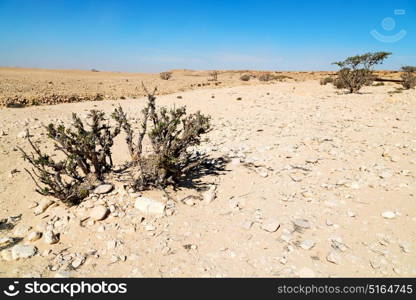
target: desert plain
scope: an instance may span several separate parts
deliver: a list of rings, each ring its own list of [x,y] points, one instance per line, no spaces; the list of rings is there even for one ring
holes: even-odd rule
[[[259,82],[256,78],[246,82],[240,80],[241,75],[252,71],[220,71],[217,81],[212,81],[208,71],[175,70],[170,80],[161,80],[157,74],[147,74],[1,68],[0,76],[0,277],[412,277],[416,276],[416,90],[399,90],[396,83],[388,82],[365,87],[357,94],[348,94],[329,85],[320,85],[319,80],[332,72],[279,72],[283,77],[279,81]],[[17,147],[30,150],[25,134],[28,129],[34,141],[49,153],[53,153],[53,144],[47,139],[43,125],[53,122],[69,125],[74,112],[84,118],[91,109],[100,109],[109,114],[120,104],[136,126],[140,124],[140,111],[146,102],[140,82],[149,87],[158,86],[157,105],[169,107],[186,106],[189,112],[200,111],[211,116],[213,129],[197,150],[209,156],[217,170],[196,176],[192,182],[177,189],[157,190],[134,192],[119,178],[107,178],[115,187],[107,193],[93,193],[78,206],[67,207],[55,199],[36,193],[31,179],[24,169],[28,167]],[[136,202],[144,197],[163,204],[163,213],[158,215],[147,214],[137,208]],[[121,134],[113,148],[115,163],[120,165],[128,159],[128,151]],[[398,73],[385,71],[378,74],[386,78],[398,78]],[[106,216],[95,217],[104,206]]]

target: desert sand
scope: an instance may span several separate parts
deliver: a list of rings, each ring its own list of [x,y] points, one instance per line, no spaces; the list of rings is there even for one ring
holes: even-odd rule
[[[396,93],[395,83],[365,87],[360,94],[346,94],[329,85],[321,86],[318,81],[326,72],[288,74],[292,78],[281,82],[261,83],[256,80],[242,82],[238,80],[241,73],[231,71],[220,74],[218,83],[208,81],[208,72],[176,71],[172,80],[163,81],[156,75],[78,71],[25,70],[26,80],[18,69],[2,69],[0,73],[2,103],[15,99],[27,99],[25,104],[44,104],[42,96],[60,93],[66,96],[75,93],[85,97],[69,103],[18,108],[4,107],[0,109],[0,217],[3,221],[0,233],[0,277],[308,277],[416,277],[416,200],[416,122],[415,89]],[[111,113],[118,104],[132,117],[138,118],[145,101],[140,81],[159,87],[158,105],[168,107],[185,105],[190,112],[199,110],[212,116],[213,129],[208,135],[209,140],[197,148],[215,159],[228,158],[223,170],[197,178],[193,186],[184,186],[176,191],[168,189],[170,201],[160,190],[135,193],[114,178],[109,178],[116,186],[109,194],[92,195],[78,206],[69,208],[56,201],[39,215],[35,208],[47,198],[34,192],[34,185],[24,168],[28,168],[16,146],[29,149],[27,141],[21,134],[28,128],[36,141],[52,153],[53,146],[46,138],[41,124],[60,121],[69,125],[73,111],[84,117],[92,108]],[[135,202],[141,195],[167,205],[164,216],[147,215],[135,208]],[[117,165],[128,159],[127,149],[122,137],[118,137],[113,152]],[[12,249],[17,245],[35,246],[36,253],[28,258],[14,259]],[[36,233],[50,230],[58,236],[55,244],[45,243],[45,237],[30,242]],[[98,206],[107,206],[110,214],[100,221],[92,221],[91,212]],[[105,101],[85,101],[98,93],[104,95]]]

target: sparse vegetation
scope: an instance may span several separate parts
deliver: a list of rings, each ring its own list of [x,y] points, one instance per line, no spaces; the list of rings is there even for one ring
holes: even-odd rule
[[[325,85],[329,83],[333,83],[334,80],[333,77],[328,76],[323,78],[320,81],[320,85]]]
[[[377,52],[373,53],[367,53],[362,55],[358,55],[351,57],[349,57],[343,61],[339,62],[335,62],[332,64],[338,65],[341,69],[338,71],[336,79],[333,82],[334,86],[339,89],[347,89],[351,93],[355,93],[359,91],[363,86],[370,85],[374,80],[373,71],[373,67],[378,64],[380,64],[392,53],[386,52]]]
[[[249,81],[251,78],[251,76],[247,74],[243,74],[240,78],[240,80],[245,81]]]
[[[169,80],[172,76],[172,72],[163,72],[161,73],[160,74],[160,78],[163,80]]]
[[[137,190],[141,190],[153,187],[158,187],[163,188],[168,185],[176,185],[179,179],[201,163],[199,157],[190,151],[190,147],[197,145],[201,142],[201,136],[210,130],[210,118],[203,115],[199,112],[187,115],[185,107],[175,108],[169,110],[163,107],[157,110],[155,101],[156,87],[151,93],[143,86],[147,94],[148,101],[146,106],[142,111],[142,118],[141,129],[139,130],[136,143],[133,142],[134,134],[132,127],[129,123],[126,115],[120,106],[115,112],[113,116],[124,130],[126,133],[126,140],[132,160],[133,174],[133,182],[132,186]],[[150,140],[153,151],[150,153],[143,152],[143,141],[146,134]],[[151,127],[147,128],[149,122]]]
[[[63,154],[64,158],[58,162],[53,159],[51,155],[42,153],[39,147],[34,144],[27,132],[27,138],[34,153],[27,154],[23,149],[19,148],[23,155],[23,158],[32,165],[32,171],[26,170],[36,184],[36,191],[43,195],[49,195],[59,199],[69,205],[76,204],[88,195],[91,188],[98,182],[104,178],[104,174],[110,171],[113,165],[111,154],[111,149],[114,139],[120,132],[120,127],[111,128],[104,116],[104,113],[93,109],[87,117],[92,122],[87,127],[76,114],[73,114],[73,124],[72,128],[67,128],[63,125],[59,125],[49,124],[46,128],[48,137],[52,139],[55,143],[55,151],[59,151]]]
[[[210,81],[218,81],[218,77],[219,73],[218,71],[213,71],[209,74],[210,76],[209,82]]]
[[[416,67],[412,66],[405,66],[401,68],[404,73],[401,75],[402,83],[404,89],[412,89],[416,87],[416,77],[415,75],[416,71]]]
[[[272,74],[268,73],[264,73],[259,76],[259,80],[263,82],[267,82],[273,80],[274,78],[274,76]]]

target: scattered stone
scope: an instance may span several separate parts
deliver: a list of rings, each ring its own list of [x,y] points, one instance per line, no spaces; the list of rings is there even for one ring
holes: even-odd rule
[[[105,219],[108,213],[108,208],[103,205],[98,205],[93,208],[90,213],[90,218],[95,221],[99,221]]]
[[[311,240],[305,240],[301,242],[299,246],[303,249],[305,250],[309,250],[313,248],[315,246],[315,242]]]
[[[326,259],[327,261],[332,263],[335,264],[339,264],[341,259],[338,253],[334,251],[332,251],[327,255]]]
[[[298,228],[305,229],[309,229],[311,226],[310,222],[308,220],[304,219],[297,219],[293,221],[293,224]]]
[[[273,220],[266,222],[261,225],[261,228],[266,231],[269,232],[275,232],[279,229],[280,225],[281,224],[277,221]]]
[[[35,207],[34,212],[35,215],[39,215],[46,211],[48,207],[49,207],[54,203],[53,201],[49,199],[43,198],[39,204],[39,205]]]
[[[26,236],[28,233],[32,228],[31,226],[27,225],[21,225],[23,226],[19,226],[15,229],[14,234],[15,236],[20,237]]]
[[[203,198],[204,202],[208,204],[215,200],[216,196],[216,185],[211,185],[207,191],[203,194]]]
[[[304,278],[311,278],[315,277],[315,275],[314,271],[308,268],[303,268],[299,270],[298,275],[299,277]]]
[[[35,241],[39,240],[41,238],[42,234],[43,233],[36,231],[34,231],[30,233],[27,236],[27,240],[32,242]]]
[[[136,200],[135,204],[135,208],[142,212],[146,214],[161,215],[163,215],[165,210],[165,204],[162,203],[149,198],[141,197],[140,197]]]
[[[71,266],[75,269],[79,268],[85,261],[86,258],[84,256],[80,256],[78,257],[74,260],[72,261]]]
[[[94,189],[94,193],[97,194],[105,194],[110,192],[115,187],[111,184],[102,184],[98,186]]]
[[[400,245],[399,243],[400,249],[401,247],[402,252],[406,253],[410,253],[411,252],[411,248],[410,243],[401,243]]]
[[[59,240],[58,236],[51,231],[49,230],[45,232],[44,235],[43,239],[45,243],[50,244],[56,244]]]
[[[14,260],[17,260],[21,258],[25,259],[33,256],[37,253],[37,249],[35,246],[29,245],[15,245],[12,249],[11,253]]]
[[[392,219],[396,217],[396,214],[394,212],[390,211],[386,211],[382,213],[382,217],[386,219]]]
[[[147,231],[155,231],[156,229],[156,227],[150,224],[148,224],[144,226],[144,229]]]
[[[2,237],[4,238],[0,238],[0,246],[5,246],[10,244],[14,242],[14,239],[10,237]]]
[[[17,137],[20,138],[26,138],[30,135],[29,134],[27,130],[23,131],[22,131],[18,133]]]

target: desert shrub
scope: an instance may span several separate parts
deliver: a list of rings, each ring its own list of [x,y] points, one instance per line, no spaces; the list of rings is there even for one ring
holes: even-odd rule
[[[91,69],[92,72],[99,72],[99,70],[92,68],[94,69]]]
[[[150,94],[144,86],[148,99],[146,107],[142,111],[142,120],[141,127],[136,138],[137,142],[133,142],[134,134],[132,127],[121,107],[118,108],[113,115],[114,119],[119,123],[126,133],[126,140],[132,160],[133,176],[133,182],[132,187],[137,190],[141,190],[153,187],[163,188],[168,185],[176,185],[180,178],[202,162],[190,149],[193,146],[200,144],[202,135],[206,133],[210,130],[210,118],[203,115],[199,112],[187,115],[185,107],[169,109],[163,107],[157,110],[155,102],[155,98],[156,89]],[[149,153],[143,152],[143,140],[146,135],[149,139],[153,150]],[[148,122],[150,126],[148,129]]]
[[[264,73],[259,76],[259,80],[263,82],[267,82],[273,80],[274,78],[274,76],[272,74],[268,73]]]
[[[329,83],[332,83],[334,81],[333,77],[327,76],[329,77],[325,77],[320,80],[320,85],[325,85]]]
[[[172,76],[172,72],[163,72],[159,74],[161,79],[164,80],[169,80]]]
[[[209,81],[218,81],[218,77],[219,73],[218,71],[213,71],[209,74],[210,76]]]
[[[73,114],[73,127],[67,128],[63,125],[59,125],[49,124],[46,128],[48,137],[54,141],[55,145],[55,151],[60,151],[64,157],[61,161],[56,161],[49,155],[41,152],[40,148],[31,141],[29,133],[27,135],[28,142],[34,152],[28,154],[21,148],[19,148],[23,155],[23,158],[32,165],[31,171],[25,169],[29,174],[35,183],[37,192],[46,196],[52,196],[60,200],[69,205],[76,204],[81,200],[88,196],[90,190],[98,182],[102,180],[105,173],[111,170],[113,164],[111,154],[111,148],[113,144],[113,140],[120,132],[120,127],[111,128],[106,121],[103,112],[92,110],[88,116],[87,116],[91,123],[87,127],[76,114]]]
[[[249,81],[251,78],[251,76],[247,74],[243,74],[240,78],[240,80],[245,81]]]
[[[384,52],[377,52],[373,53],[367,53],[362,55],[358,55],[351,57],[349,57],[343,61],[339,62],[335,62],[332,64],[338,65],[341,69],[338,71],[337,76],[333,82],[334,86],[339,89],[347,89],[350,93],[354,93],[359,91],[363,86],[370,85],[374,80],[373,71],[373,67],[378,64],[380,64],[392,53]]]
[[[406,66],[402,67],[402,69],[403,72],[401,76],[403,88],[406,89],[412,89],[416,87],[416,77],[415,75],[416,71],[416,67],[410,66]]]

